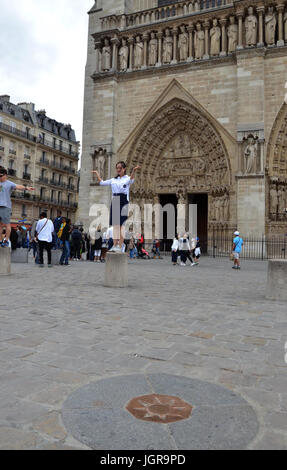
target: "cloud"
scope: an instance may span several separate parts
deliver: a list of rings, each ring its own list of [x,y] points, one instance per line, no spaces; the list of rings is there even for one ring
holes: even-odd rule
[[[65,123],[71,123],[76,132],[77,139],[81,141],[82,127],[82,116],[84,85],[84,74],[86,59],[88,24],[88,17],[87,12],[93,4],[93,0],[39,0],[0,0],[0,94],[9,94],[13,103],[26,101],[35,103],[37,109],[46,109],[48,116]]]

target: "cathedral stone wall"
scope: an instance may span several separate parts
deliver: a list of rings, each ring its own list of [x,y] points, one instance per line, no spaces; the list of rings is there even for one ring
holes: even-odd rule
[[[113,176],[115,163],[124,157],[131,169],[139,158],[143,162],[143,175],[139,178],[142,188],[135,186],[131,195],[135,201],[155,201],[164,193],[176,194],[181,201],[188,201],[188,194],[205,192],[208,196],[208,234],[219,233],[229,236],[236,227],[246,235],[260,236],[271,233],[284,233],[287,229],[287,217],[282,211],[287,195],[287,177],[282,160],[287,158],[281,150],[278,158],[278,148],[285,145],[285,108],[283,107],[287,66],[287,4],[274,2],[267,5],[256,0],[231,2],[209,11],[207,3],[202,10],[196,1],[172,3],[159,9],[156,2],[138,2],[137,12],[128,1],[106,1],[90,11],[89,41],[85,88],[83,147],[80,190],[79,215],[87,229],[92,219],[88,213],[93,204],[110,200],[110,189],[99,188],[91,175],[91,169],[101,168],[106,178]],[[191,173],[197,165],[191,154],[181,155],[176,161],[179,169],[173,168],[174,175],[160,177],[160,168],[169,168],[169,160],[164,157],[175,135],[167,120],[164,129],[159,121],[165,119],[165,109],[178,132],[199,148],[197,158],[205,159],[205,178],[202,184],[191,183],[195,175]],[[154,141],[147,147],[148,137],[144,132],[152,122],[156,130]],[[207,136],[213,136],[218,168],[212,162],[212,148]],[[155,45],[155,59],[152,59],[152,40]],[[202,138],[203,130],[209,128],[206,139]],[[151,185],[142,183],[146,179],[152,180]],[[153,158],[161,162],[159,166],[154,165]],[[198,124],[192,127],[190,120],[195,120]],[[189,176],[183,168],[191,168]],[[270,203],[270,187],[274,194]],[[198,45],[202,36],[202,51]],[[229,37],[233,30],[233,44]],[[214,179],[211,171],[218,171]],[[156,133],[161,136],[157,142]]]

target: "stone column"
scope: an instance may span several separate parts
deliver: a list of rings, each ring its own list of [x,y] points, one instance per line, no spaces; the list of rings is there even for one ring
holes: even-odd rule
[[[133,69],[133,51],[134,39],[133,37],[129,37],[128,39],[129,49],[129,66],[128,71],[132,71]]]
[[[102,45],[101,41],[95,41],[95,73],[99,73],[100,71],[100,49]]]
[[[221,49],[220,56],[226,56],[227,54],[227,40],[226,29],[226,25],[227,19],[223,18],[225,19],[221,19],[220,22],[222,35],[221,33],[222,41],[222,45]]]
[[[283,20],[284,4],[279,4],[281,5],[277,5],[276,7],[278,14],[278,37],[277,46],[284,46],[283,27]]]
[[[113,71],[117,71],[118,67],[118,49],[119,41],[117,37],[115,37],[111,39],[111,42],[113,46],[113,50],[112,65],[112,69]]]
[[[189,36],[189,55],[187,60],[190,61],[194,60],[193,59],[193,35],[194,25],[189,25],[187,28],[187,29]]]
[[[157,66],[161,66],[162,64],[162,42],[163,32],[161,31],[157,33],[158,43],[158,61],[156,65]]]
[[[177,62],[177,40],[178,28],[176,27],[174,27],[172,31],[173,39],[173,61],[172,59],[171,64],[176,64]]]
[[[209,55],[209,21],[207,21],[203,23],[205,34],[205,55],[204,53],[203,59],[209,59],[210,56]]]
[[[257,8],[258,18],[259,16],[258,27],[258,41],[257,46],[260,47],[264,46],[263,33],[263,13],[265,12],[265,8],[262,6]]]
[[[238,20],[238,43],[237,48],[238,50],[243,49],[243,16],[244,12],[242,11],[238,11],[236,15]]]
[[[149,37],[147,32],[143,33],[144,50],[144,53],[143,64],[142,68],[147,68],[147,49],[148,41]]]

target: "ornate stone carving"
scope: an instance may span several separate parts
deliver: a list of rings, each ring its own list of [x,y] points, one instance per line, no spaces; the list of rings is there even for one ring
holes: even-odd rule
[[[252,46],[256,45],[257,39],[258,20],[257,19],[253,12],[253,7],[249,7],[248,10],[248,15],[245,20],[245,33],[246,45],[248,46]]]
[[[119,50],[119,57],[120,71],[126,71],[128,67],[129,49],[128,45],[127,47],[127,43],[126,39],[122,39],[122,45]]]
[[[214,19],[213,22],[213,26],[210,30],[210,55],[213,56],[219,55],[220,51],[220,44],[221,30],[219,26],[218,27],[218,23],[217,19]]]
[[[186,34],[185,26],[181,26],[180,29],[181,33],[179,34],[178,43],[179,55],[180,61],[186,61],[188,56],[188,40],[189,38],[187,32]]]
[[[247,143],[244,149],[244,170],[245,174],[247,174],[256,173],[257,167],[258,142],[254,139],[253,135],[249,135],[248,138]]]
[[[143,63],[143,59],[144,45],[142,41],[140,36],[137,36],[136,39],[134,51],[134,67],[135,69],[139,69],[142,67]]]
[[[275,35],[277,20],[276,13],[273,8],[274,7],[270,6],[266,15],[265,16],[265,38],[267,45],[275,45]]]
[[[104,45],[102,49],[102,59],[101,61],[102,71],[109,71],[111,68],[111,47],[109,43],[109,39],[105,38],[104,43]]]
[[[164,64],[168,64],[171,63],[172,59],[173,51],[173,39],[170,34],[170,30],[166,28],[165,32],[165,36],[163,40],[163,49],[162,60]]]
[[[228,52],[230,53],[235,52],[238,44],[238,26],[235,22],[235,16],[234,18],[233,16],[229,18],[230,24],[227,29],[228,43]]]
[[[149,44],[149,60],[148,62],[150,66],[155,66],[157,62],[158,52],[158,40],[157,40],[154,32],[151,32],[151,34]]]
[[[196,26],[196,30],[194,36],[195,60],[196,59],[202,59],[204,54],[205,48],[205,36],[204,32],[201,28],[201,24],[197,22]]]

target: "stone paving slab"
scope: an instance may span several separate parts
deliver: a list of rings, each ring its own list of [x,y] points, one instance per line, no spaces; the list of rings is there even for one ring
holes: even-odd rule
[[[90,447],[74,438],[64,425],[61,416],[62,406],[71,394],[86,385],[108,378],[128,375],[169,374],[219,385],[247,401],[255,412],[260,426],[256,438],[244,446],[251,449],[270,448],[287,449],[287,395],[287,365],[284,360],[287,337],[287,311],[285,302],[266,300],[267,262],[243,260],[240,272],[231,269],[231,263],[226,259],[203,258],[199,267],[172,266],[169,258],[162,260],[137,260],[129,263],[130,286],[124,290],[103,288],[104,264],[76,261],[68,268],[56,266],[51,269],[40,269],[33,264],[13,264],[11,276],[1,277],[0,336],[0,448],[14,449],[71,448],[85,449]],[[109,449],[112,444],[105,441],[104,448]],[[221,446],[214,438],[211,445]]]

